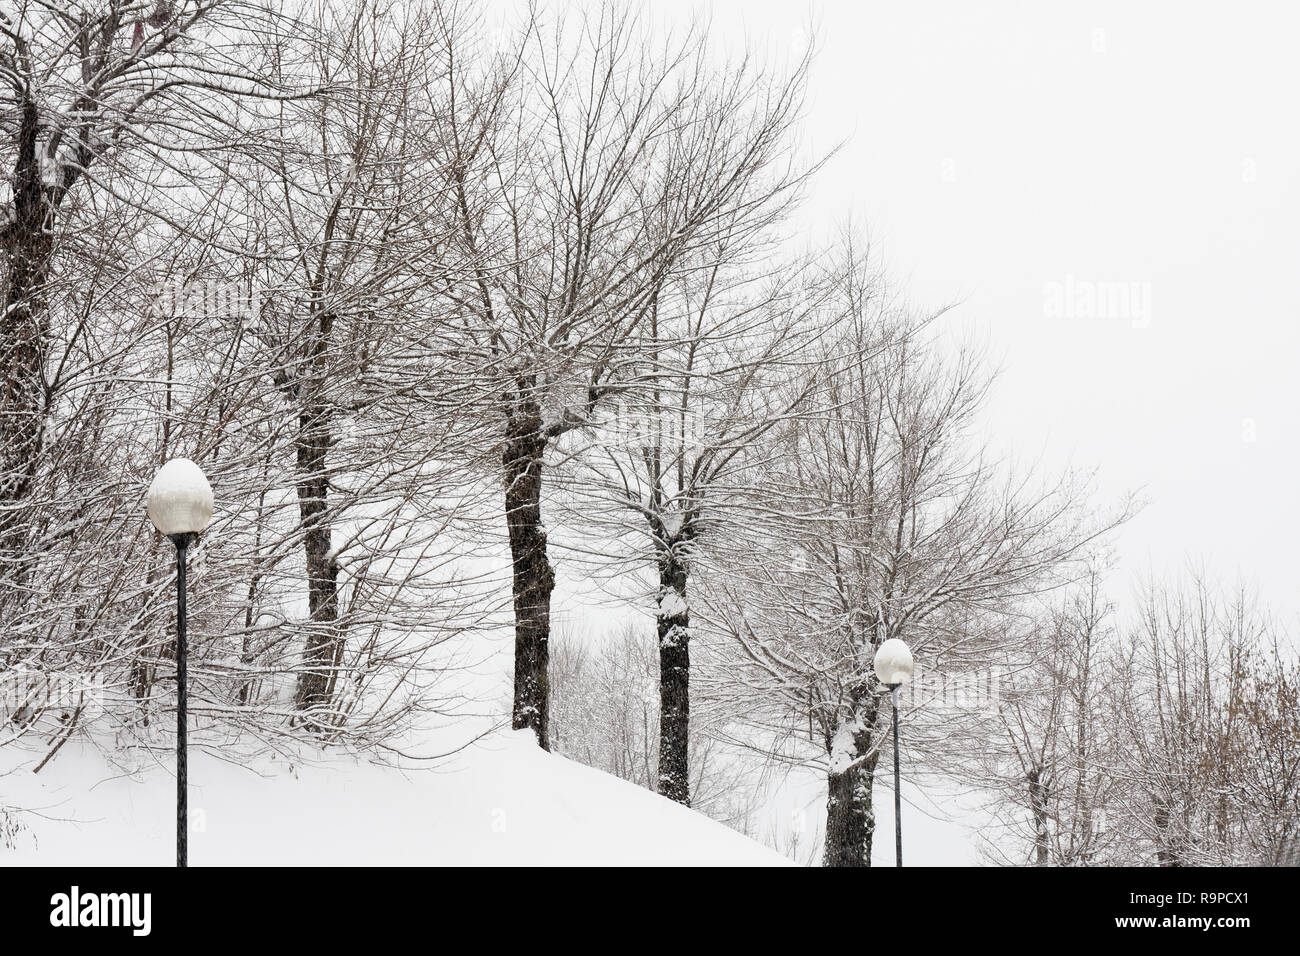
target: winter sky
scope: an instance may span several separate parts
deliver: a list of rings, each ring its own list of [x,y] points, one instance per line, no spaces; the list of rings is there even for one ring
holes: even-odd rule
[[[1292,103],[1300,72],[1293,48],[1300,8],[1279,2],[1223,5],[1180,2],[1057,4],[950,0],[917,4],[839,0],[803,5],[782,0],[658,0],[650,8],[666,24],[711,14],[714,32],[779,55],[806,42],[811,24],[818,46],[807,118],[807,143],[815,150],[849,139],[816,181],[800,221],[811,241],[828,238],[848,216],[867,228],[893,282],[920,310],[958,303],[943,321],[956,334],[974,334],[1003,368],[986,424],[996,447],[1045,469],[1098,467],[1101,503],[1140,489],[1149,503],[1118,537],[1119,597],[1150,570],[1161,575],[1197,559],[1225,583],[1240,577],[1258,584],[1262,598],[1294,623],[1297,614],[1300,436],[1300,284],[1291,280],[1300,257],[1300,135]]]

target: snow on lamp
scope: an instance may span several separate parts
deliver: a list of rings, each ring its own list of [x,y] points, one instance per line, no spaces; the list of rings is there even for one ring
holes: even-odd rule
[[[874,671],[881,684],[892,687],[908,683],[913,673],[914,665],[912,654],[906,644],[898,638],[890,638],[882,643],[876,652],[874,659]]]
[[[148,516],[157,529],[171,540],[177,551],[177,614],[176,618],[177,710],[176,777],[177,783],[176,822],[177,868],[186,868],[188,856],[187,700],[186,581],[186,557],[189,546],[199,533],[205,529],[212,517],[214,502],[212,488],[199,466],[187,458],[174,458],[163,465],[150,485],[146,503]]]
[[[192,461],[186,458],[174,458],[163,465],[152,482],[147,495],[147,512],[154,526],[165,535],[194,534],[202,531],[212,518],[214,501],[212,489],[201,469]]]
[[[875,674],[881,683],[889,688],[892,708],[892,722],[894,753],[894,781],[896,848],[896,866],[902,867],[902,836],[901,817],[902,811],[899,732],[899,687],[910,682],[914,668],[913,658],[907,645],[900,639],[892,638],[883,642],[876,651],[873,663]]]

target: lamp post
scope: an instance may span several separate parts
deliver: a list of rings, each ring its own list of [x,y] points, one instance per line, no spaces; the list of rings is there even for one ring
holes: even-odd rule
[[[176,824],[177,868],[187,867],[187,739],[186,580],[186,558],[188,548],[210,521],[213,510],[213,493],[207,478],[194,462],[185,458],[174,458],[163,465],[152,482],[147,495],[147,512],[154,526],[171,540],[177,551],[177,730],[176,758],[177,776],[177,817]]]
[[[910,681],[914,668],[913,658],[906,644],[901,639],[891,638],[882,643],[876,651],[873,664],[877,679],[890,690],[893,722],[895,814],[896,830],[896,866],[902,867],[901,792],[900,781],[898,691],[900,687]]]

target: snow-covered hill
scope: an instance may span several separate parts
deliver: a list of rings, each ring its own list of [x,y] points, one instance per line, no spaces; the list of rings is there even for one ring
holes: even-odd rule
[[[282,757],[250,768],[195,751],[190,756],[190,865],[789,865],[783,856],[699,814],[626,782],[540,750],[527,732],[497,731],[482,738],[434,769],[408,771],[336,758],[326,764],[292,767]],[[63,753],[37,776],[24,769],[0,777],[0,805],[29,809],[20,817],[31,829],[18,833],[14,849],[0,848],[0,865],[171,865],[174,860],[174,779],[167,764],[132,777],[118,776],[94,752]]]

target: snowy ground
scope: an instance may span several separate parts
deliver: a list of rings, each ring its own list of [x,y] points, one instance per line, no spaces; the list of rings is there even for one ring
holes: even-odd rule
[[[435,770],[407,771],[337,758],[324,765],[290,768],[282,758],[254,771],[195,751],[190,760],[190,865],[783,865],[786,858],[696,813],[631,784],[540,750],[526,733],[491,733]],[[32,830],[18,834],[15,849],[0,849],[0,865],[171,865],[174,860],[174,778],[161,766],[134,778],[118,776],[96,754],[84,751],[62,754],[36,777],[25,769],[0,777],[0,804],[39,809],[44,816],[22,815]]]
[[[791,859],[695,812],[629,783],[537,748],[527,735],[498,730],[464,746],[488,726],[480,716],[423,734],[419,753],[456,753],[432,766],[404,770],[339,756],[312,763],[263,758],[248,766],[229,753],[225,759],[190,748],[190,865],[603,865],[790,865]],[[127,775],[89,745],[73,740],[36,776],[30,770],[45,754],[0,747],[0,808],[21,808],[22,830],[7,849],[0,831],[0,865],[173,865],[175,788],[170,751],[133,758],[143,769]],[[984,817],[964,800],[931,780],[923,790],[904,784],[905,861],[910,865],[969,865],[981,862],[976,835]],[[818,861],[825,813],[825,783],[819,774],[797,770],[763,787],[755,834],[805,865]],[[473,712],[499,714],[508,711],[512,645],[507,636],[492,641],[479,637],[479,662],[463,671],[461,692],[478,703]],[[894,863],[892,790],[882,775],[876,801],[878,837],[873,848],[873,865]],[[614,627],[618,616],[594,613],[589,598],[570,613],[577,623]]]

